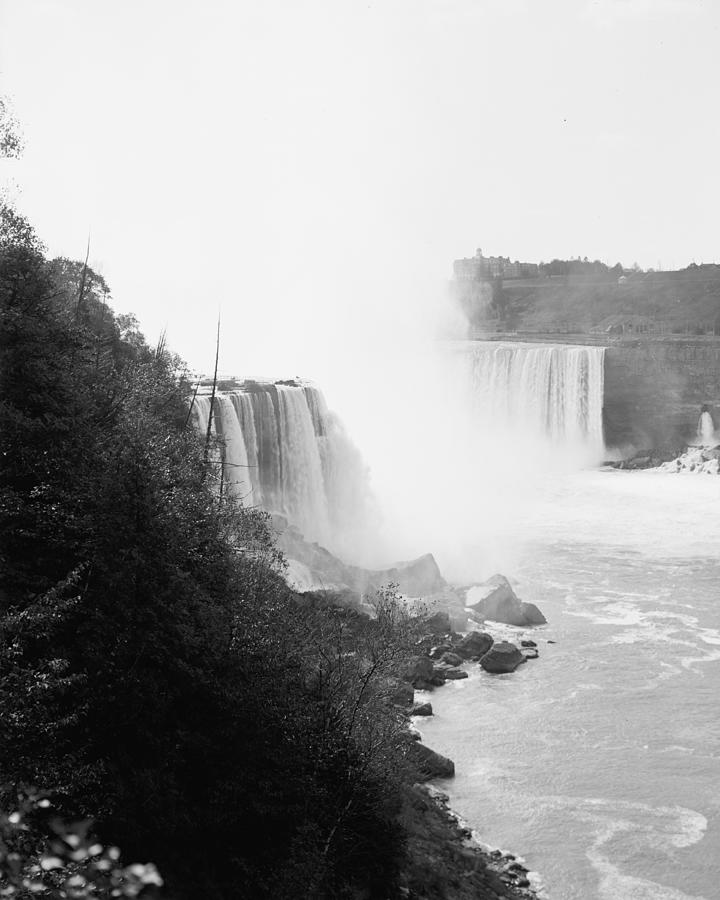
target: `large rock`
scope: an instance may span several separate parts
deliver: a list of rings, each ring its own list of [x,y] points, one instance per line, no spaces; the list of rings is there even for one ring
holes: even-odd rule
[[[488,652],[481,658],[480,663],[481,667],[490,674],[501,674],[513,672],[520,664],[526,661],[525,656],[517,646],[508,642],[496,642]]]
[[[452,651],[452,645],[449,643],[443,643],[431,648],[429,652],[430,658],[434,660],[441,659],[444,654],[448,652]]]
[[[425,781],[435,778],[446,778],[453,777],[455,773],[454,762],[427,747],[421,743],[413,743],[409,749],[409,757],[416,767],[418,772],[418,780]]]
[[[410,713],[413,716],[433,716],[433,711],[432,706],[430,702],[415,702],[411,708]]]
[[[482,584],[474,586],[467,591],[466,600],[466,606],[475,609],[482,605],[498,604],[505,600],[517,599],[515,594],[509,582],[506,577],[500,574],[496,574]]]
[[[397,563],[388,569],[380,570],[368,570],[354,569],[358,574],[358,579],[365,582],[365,589],[380,587],[389,583],[396,584],[400,592],[406,595],[416,597],[429,595],[441,591],[446,587],[446,583],[441,574],[434,557],[428,553],[416,559]]]
[[[454,680],[466,678],[468,677],[468,673],[464,670],[448,664],[442,662],[434,664],[434,673],[435,677],[443,680]]]
[[[427,596],[449,589],[432,554],[426,554],[413,560],[396,563],[387,569],[373,570],[346,564],[319,544],[306,540],[301,532],[284,517],[273,513],[272,523],[277,535],[277,543],[288,561],[288,577],[295,589],[301,592],[322,589],[337,591],[348,590],[364,595],[391,583],[397,584],[400,592],[412,597]]]
[[[455,667],[450,667],[443,671],[443,677],[447,680],[458,680],[468,678],[468,673],[466,670]]]
[[[392,687],[390,698],[390,702],[396,706],[407,707],[411,707],[414,700],[414,690],[413,685],[405,681],[396,681]]]
[[[440,657],[441,661],[451,666],[460,666],[463,662],[463,657],[451,651],[447,651]]]
[[[400,673],[403,680],[417,687],[418,682],[427,682],[433,677],[433,661],[427,656],[421,656],[412,657],[402,668]]]
[[[436,635],[449,633],[452,629],[451,623],[449,615],[446,611],[437,611],[428,617],[424,624],[425,630],[430,634]]]
[[[466,601],[468,607],[472,610],[473,616],[477,621],[490,620],[517,626],[525,626],[545,624],[546,619],[535,604],[524,602],[517,597],[506,578],[501,575],[495,575],[487,583],[468,589]]]
[[[445,630],[463,631],[467,628],[468,613],[465,607],[464,591],[448,587],[443,590],[423,595],[421,604],[431,616],[439,613],[447,615],[450,627]]]
[[[479,658],[483,656],[493,646],[493,638],[488,634],[483,632],[471,631],[460,640],[454,647],[454,653],[466,659]]]

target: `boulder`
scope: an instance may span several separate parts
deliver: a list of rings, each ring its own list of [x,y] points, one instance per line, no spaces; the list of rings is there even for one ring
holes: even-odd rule
[[[439,612],[447,614],[450,626],[447,630],[464,630],[467,626],[468,614],[465,608],[465,601],[464,592],[447,586],[444,590],[422,596],[422,605],[430,616]]]
[[[509,583],[503,576],[496,575],[486,583],[469,589],[467,593],[467,604],[472,609],[474,617],[480,620],[491,620],[517,626],[524,626],[546,624],[546,619],[535,604],[524,602],[517,597]]]
[[[493,646],[493,638],[487,633],[475,631],[471,631],[460,640],[454,648],[454,653],[459,656],[465,659],[480,658]]]
[[[403,666],[400,673],[402,680],[416,687],[418,682],[427,682],[433,675],[433,661],[427,656],[421,655],[412,658]]]
[[[402,681],[395,682],[390,696],[390,700],[393,705],[404,707],[409,707],[413,704],[414,698],[414,689],[412,684]]]
[[[496,642],[488,652],[481,658],[480,663],[481,667],[489,673],[496,674],[501,674],[513,672],[520,664],[526,661],[526,657],[515,644],[507,642]]]
[[[440,659],[442,662],[446,663],[451,666],[460,666],[463,662],[463,657],[451,651],[446,651],[448,652],[443,653]]]
[[[432,704],[428,702],[415,702],[410,711],[411,715],[416,716],[433,716]]]
[[[452,647],[449,643],[444,643],[434,647],[430,650],[429,655],[431,659],[439,659],[447,652],[452,651]]]
[[[435,676],[443,680],[455,680],[468,677],[468,673],[464,670],[441,662],[434,665],[434,672]]]
[[[522,648],[522,652],[526,659],[535,659],[539,658],[539,651],[535,648]]]
[[[290,524],[287,518],[277,514],[272,514],[272,524],[277,534],[277,544],[288,561],[288,579],[294,589],[302,592],[313,590],[350,591],[359,595],[372,594],[378,589],[391,583],[396,584],[402,594],[415,597],[432,595],[449,589],[432,554],[426,554],[416,559],[397,563],[386,569],[372,570],[346,564],[321,545],[306,539],[296,526]]]
[[[448,634],[452,629],[450,617],[447,611],[437,611],[427,618],[424,624],[426,631],[431,634]]]
[[[409,749],[408,755],[417,768],[419,780],[425,781],[437,778],[445,778],[454,777],[455,769],[453,761],[432,750],[421,743],[413,743]]]
[[[444,675],[445,679],[450,680],[458,680],[468,678],[468,672],[459,668],[451,667],[445,670]]]
[[[395,563],[392,567],[382,570],[363,570],[352,567],[359,574],[359,578],[365,581],[365,589],[378,588],[389,583],[396,584],[400,592],[411,597],[425,596],[442,590],[446,587],[446,583],[441,574],[434,557],[429,553],[412,560]]]
[[[516,596],[509,582],[506,577],[500,574],[496,574],[482,584],[471,587],[467,592],[466,597],[466,606],[475,609],[480,606],[495,603],[496,604],[508,599],[516,599]]]
[[[532,640],[526,639],[520,641],[521,647],[526,648],[537,648],[537,643]]]

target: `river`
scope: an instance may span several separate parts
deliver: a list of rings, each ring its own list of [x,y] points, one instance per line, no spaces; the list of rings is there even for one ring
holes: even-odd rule
[[[451,803],[486,843],[518,853],[541,878],[545,895],[553,900],[716,900],[720,893],[720,477],[602,470],[551,478],[539,490],[537,499],[514,525],[514,537],[523,548],[515,571],[506,572],[521,598],[535,602],[546,615],[549,624],[532,631],[494,626],[495,636],[533,637],[541,654],[510,675],[490,676],[471,663],[469,678],[432,692],[434,718],[417,721],[426,743],[456,761],[456,779],[438,784],[450,794]]]

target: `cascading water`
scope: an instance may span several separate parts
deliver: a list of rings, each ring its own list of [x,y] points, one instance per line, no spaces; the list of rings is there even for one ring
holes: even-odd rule
[[[715,425],[711,414],[708,409],[703,409],[698,420],[697,433],[697,442],[702,446],[712,446],[715,442]]]
[[[218,439],[223,489],[246,506],[261,506],[269,511],[282,514],[310,540],[316,541],[348,558],[359,557],[366,542],[373,510],[366,469],[357,450],[347,437],[337,417],[328,411],[322,393],[312,385],[296,383],[267,383],[249,382],[240,390],[215,394],[212,431]],[[196,427],[203,434],[207,433],[211,396],[196,396],[193,408]]]
[[[560,445],[571,445],[582,448],[590,458],[601,460],[604,447],[602,424],[604,373],[604,348],[596,347],[495,342],[473,342],[468,345],[474,406],[478,417],[489,433],[502,433],[528,438],[539,438]]]

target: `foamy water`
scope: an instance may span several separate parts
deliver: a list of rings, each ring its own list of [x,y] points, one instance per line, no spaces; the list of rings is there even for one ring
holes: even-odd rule
[[[524,549],[515,572],[517,593],[541,606],[550,623],[532,632],[541,656],[508,676],[490,676],[473,667],[469,678],[432,693],[435,718],[419,723],[427,743],[456,761],[456,779],[443,784],[453,804],[487,842],[522,854],[528,867],[541,873],[546,895],[554,900],[679,900],[720,898],[720,478],[683,479],[656,472],[612,472],[587,472],[545,485],[541,497],[516,525]],[[503,633],[521,637],[520,629],[504,628]]]

